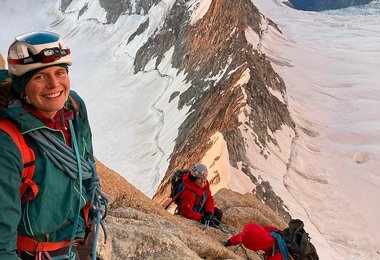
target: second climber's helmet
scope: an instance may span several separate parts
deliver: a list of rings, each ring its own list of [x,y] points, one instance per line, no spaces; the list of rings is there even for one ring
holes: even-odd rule
[[[58,34],[52,32],[40,31],[23,34],[18,36],[8,49],[8,67],[9,73],[18,76],[22,75],[32,70],[43,67],[59,64],[65,64],[70,65],[72,64],[71,53],[69,49]]]
[[[191,169],[191,175],[197,178],[207,178],[208,172],[207,168],[204,164],[198,163],[194,163]]]

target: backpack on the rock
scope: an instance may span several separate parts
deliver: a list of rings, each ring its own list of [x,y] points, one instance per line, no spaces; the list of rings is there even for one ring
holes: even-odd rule
[[[171,188],[170,198],[172,198],[172,199],[165,208],[165,210],[169,208],[170,204],[171,205],[174,201],[176,205],[180,205],[180,195],[185,187],[183,183],[183,178],[184,174],[190,172],[189,170],[185,169],[180,169],[175,171],[174,171],[172,175],[170,180]]]
[[[174,201],[178,206],[180,202],[179,194],[183,191],[184,188],[183,179],[184,174],[189,172],[189,170],[185,169],[178,169],[180,170],[176,170],[172,175],[170,180],[171,186],[171,192],[170,197],[173,198],[177,197],[176,198]]]
[[[304,229],[304,224],[301,220],[297,219],[292,219],[289,223],[289,227],[281,231],[274,231],[270,234],[275,238],[276,238],[279,249],[284,259],[290,259],[289,255],[295,260],[317,260],[319,259],[318,255],[314,246],[310,241],[310,237],[308,233]]]

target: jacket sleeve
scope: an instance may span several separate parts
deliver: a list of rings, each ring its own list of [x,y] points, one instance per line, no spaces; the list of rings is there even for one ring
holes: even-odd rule
[[[0,260],[9,260],[18,259],[16,250],[17,230],[18,225],[21,218],[21,201],[19,188],[21,183],[22,159],[18,148],[10,137],[4,132],[0,130],[0,213]]]
[[[181,200],[180,209],[181,215],[187,218],[192,219],[199,221],[200,220],[202,216],[200,213],[196,212],[193,210],[195,201],[195,196],[192,191],[186,188],[185,188],[182,193],[181,196]]]
[[[267,230],[263,227],[255,223],[250,223],[245,226],[242,233],[242,242],[246,248],[256,251],[259,250],[268,251],[272,248],[274,241],[274,239]]]
[[[241,233],[238,233],[233,236],[229,239],[231,243],[231,245],[237,245],[242,243],[242,238],[243,232],[239,232]]]

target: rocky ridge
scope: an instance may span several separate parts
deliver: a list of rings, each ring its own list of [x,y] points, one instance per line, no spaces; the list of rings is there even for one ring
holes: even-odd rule
[[[170,165],[154,199],[162,204],[166,204],[169,192],[168,178],[175,168],[188,167],[192,162],[199,161],[202,157],[212,146],[211,137],[219,131],[228,144],[229,162],[233,167],[238,168],[238,163],[243,163],[241,169],[256,185],[256,189],[265,190],[272,190],[269,184],[265,183],[266,187],[260,182],[253,172],[255,167],[247,157],[245,140],[240,131],[251,131],[262,157],[268,156],[267,144],[271,143],[277,146],[277,140],[270,135],[268,131],[274,132],[278,130],[284,125],[294,128],[294,124],[287,109],[284,83],[272,68],[270,63],[266,58],[265,54],[258,52],[255,46],[247,40],[247,31],[252,31],[260,38],[269,27],[279,30],[273,22],[265,18],[249,0],[233,0],[229,1],[212,1],[208,10],[201,20],[194,24],[190,22],[192,13],[183,1],[176,1],[162,28],[143,45],[136,54],[135,63],[135,72],[142,71],[150,60],[156,58],[156,69],[160,63],[165,53],[174,46],[172,65],[180,71],[185,71],[186,79],[192,86],[184,92],[179,94],[179,110],[185,105],[191,107],[187,118],[180,127],[174,150],[170,157]],[[281,199],[273,193],[255,193],[264,201],[285,218],[289,218]],[[246,71],[251,77],[240,87],[236,86]],[[244,122],[239,121],[239,116],[242,112],[249,119]],[[272,94],[271,90],[277,91],[285,102]]]

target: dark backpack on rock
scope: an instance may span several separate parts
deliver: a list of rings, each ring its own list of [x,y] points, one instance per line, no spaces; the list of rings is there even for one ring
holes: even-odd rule
[[[180,203],[180,195],[185,187],[183,183],[183,178],[184,174],[190,172],[189,170],[185,169],[180,169],[173,172],[173,173],[170,180],[171,188],[170,198],[173,198],[165,208],[167,210],[172,203],[173,201],[177,205],[181,204]]]
[[[178,169],[180,170],[176,170],[172,175],[170,180],[171,186],[171,191],[170,198],[173,198],[184,189],[183,178],[184,174],[189,172],[189,170],[183,169]],[[175,200],[175,202],[178,206],[178,200]]]
[[[310,241],[311,238],[304,228],[304,224],[301,220],[297,219],[292,219],[289,223],[289,227],[281,231],[277,231],[271,232],[272,236],[276,238],[278,246],[283,256],[285,260],[290,258],[283,255],[290,254],[294,260],[319,260],[318,255],[314,246]],[[281,245],[286,245],[283,250]]]

